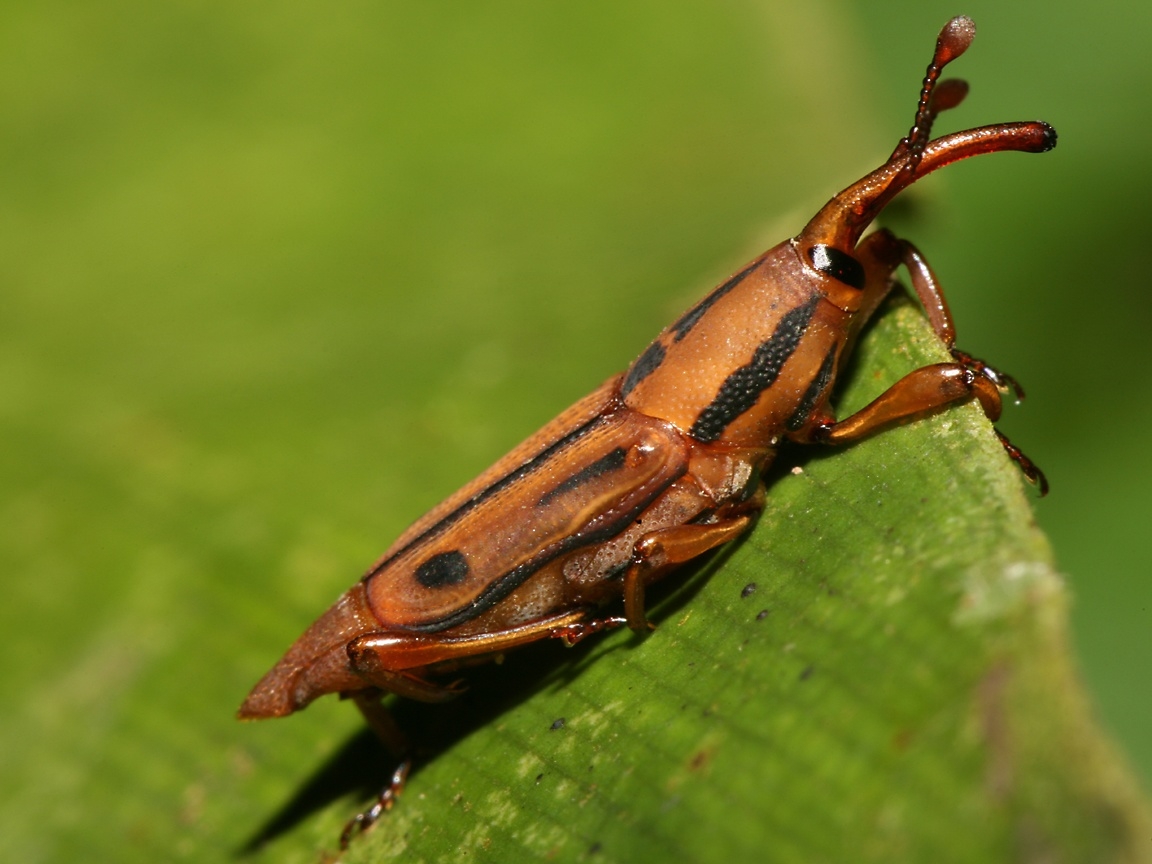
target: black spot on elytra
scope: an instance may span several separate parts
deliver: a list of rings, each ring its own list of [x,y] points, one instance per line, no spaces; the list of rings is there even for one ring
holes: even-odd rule
[[[664,347],[658,342],[653,342],[630,368],[621,388],[621,396],[625,397],[642,381],[658,368],[665,358],[666,354]]]
[[[781,319],[772,335],[757,347],[750,362],[731,373],[721,386],[712,402],[702,410],[688,433],[701,442],[711,442],[720,438],[727,426],[751,408],[758,400],[761,394],[774,383],[787,360],[791,357],[805,332],[821,298],[815,295],[810,301],[787,312]]]
[[[422,563],[415,571],[415,578],[422,586],[432,589],[446,588],[459,584],[468,576],[469,566],[464,555],[458,550],[451,551],[437,554]]]
[[[628,526],[665,490],[686,472],[687,462],[674,471],[667,473],[662,482],[647,488],[648,494],[634,501],[632,507],[615,513],[615,517],[596,522],[597,527],[575,532],[550,545],[532,558],[496,577],[469,603],[438,620],[417,625],[409,625],[409,629],[418,632],[435,633],[474,619],[500,602],[541,568],[573,549],[591,547],[617,536]]]

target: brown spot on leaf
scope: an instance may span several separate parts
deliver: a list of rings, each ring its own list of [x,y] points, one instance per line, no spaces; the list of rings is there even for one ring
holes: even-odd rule
[[[691,758],[688,763],[689,770],[693,772],[698,772],[702,771],[708,767],[714,757],[716,752],[714,747],[706,747],[697,751]]]

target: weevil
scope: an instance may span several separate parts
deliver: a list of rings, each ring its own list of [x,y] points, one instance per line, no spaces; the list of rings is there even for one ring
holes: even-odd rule
[[[892,197],[933,171],[970,156],[1003,151],[1044,152],[1056,145],[1055,131],[1043,122],[1003,123],[930,138],[937,112],[957,106],[968,92],[964,81],[938,79],[943,68],[967,49],[975,33],[972,20],[957,16],[942,29],[922,86],[913,125],[885,163],[831,199],[799,233],[745,265],[665,329],[627,370],[576,403],[402,533],[376,564],[301,636],[246,697],[240,718],[284,717],[329,692],[349,696],[388,745],[400,750],[403,738],[379,701],[383,692],[433,703],[451,699],[459,690],[444,677],[451,670],[542,639],[560,639],[570,645],[600,630],[625,624],[646,633],[645,588],[672,569],[742,535],[760,512],[767,493],[760,477],[783,441],[843,446],[890,426],[975,399],[994,423],[1009,390],[1023,396],[1015,380],[956,348],[953,321],[938,280],[917,247],[884,229],[863,235]],[[829,410],[830,393],[862,327],[893,287],[903,266],[929,322],[954,359],[912,370],[860,411],[838,421]],[[392,806],[410,767],[404,760],[374,806],[348,824],[341,845]],[[1001,434],[1004,449],[1044,494],[1047,484],[1038,468]]]

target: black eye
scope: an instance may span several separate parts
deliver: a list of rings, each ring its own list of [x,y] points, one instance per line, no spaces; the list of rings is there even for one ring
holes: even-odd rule
[[[834,247],[823,245],[816,245],[808,249],[808,255],[813,266],[818,271],[834,278],[851,287],[861,290],[865,287],[866,278],[863,266],[852,256]]]

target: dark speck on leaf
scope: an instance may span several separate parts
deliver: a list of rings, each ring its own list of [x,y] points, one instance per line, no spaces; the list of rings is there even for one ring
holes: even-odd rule
[[[557,719],[552,723],[550,727],[550,731],[556,731],[564,728],[566,724],[566,719],[562,717]]]
[[[770,612],[768,609],[762,609],[756,616],[756,620],[759,621],[763,620],[769,616]]]
[[[754,582],[750,582],[741,590],[741,598],[747,598],[754,594],[757,589],[757,584]]]

